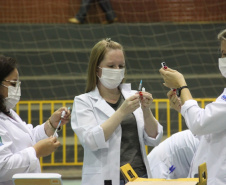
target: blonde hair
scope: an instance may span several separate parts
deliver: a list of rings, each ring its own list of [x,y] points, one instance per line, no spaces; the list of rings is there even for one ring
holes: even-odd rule
[[[97,72],[97,68],[104,58],[107,52],[111,49],[115,50],[118,49],[122,50],[123,52],[124,53],[122,45],[116,42],[111,40],[111,38],[106,38],[108,39],[103,39],[94,45],[94,47],[92,48],[89,60],[89,62],[87,74],[87,80],[86,87],[85,91],[86,93],[91,91],[94,90],[98,81]]]
[[[221,41],[225,40],[226,42],[226,29],[223,30],[219,33],[217,37],[219,41]]]

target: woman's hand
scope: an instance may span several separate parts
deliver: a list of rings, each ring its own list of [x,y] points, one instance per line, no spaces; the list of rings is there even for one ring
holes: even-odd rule
[[[166,69],[162,68],[159,71],[165,82],[164,84],[167,88],[168,87],[172,89],[176,89],[179,88],[183,86],[187,86],[186,82],[183,75],[177,71],[169,68]],[[180,95],[180,99],[176,100],[176,96],[175,96],[170,97],[170,102],[172,98],[171,106],[176,110],[179,112],[181,111],[180,105],[182,106],[185,102],[185,101],[193,99],[191,94],[188,88],[184,88],[186,89],[183,89],[183,93]],[[171,95],[171,94],[172,93],[168,94]],[[174,104],[175,102],[175,106]]]
[[[138,92],[140,96],[139,98],[140,98],[141,107],[143,111],[145,110],[149,110],[150,107],[153,101],[153,99],[152,94],[151,94],[148,92]]]
[[[46,135],[50,136],[53,135],[61,119],[61,121],[60,126],[64,125],[68,123],[71,117],[71,115],[70,110],[66,107],[62,107],[60,108],[52,114],[48,121],[46,122],[44,127]],[[65,111],[65,113],[64,117],[61,118],[62,112]]]
[[[123,113],[124,116],[128,115],[128,114],[133,112],[138,108],[140,107],[139,100],[139,95],[137,94],[134,95],[126,99],[120,107],[119,109],[121,113]]]
[[[127,115],[133,112],[138,108],[140,107],[139,99],[139,95],[137,94],[134,95],[126,99],[123,103],[116,111],[112,116],[103,123],[101,125],[102,128],[104,133],[105,138],[105,142],[106,141],[111,137],[113,133],[117,128],[119,125]]]
[[[49,120],[50,120],[51,125],[55,128],[57,128],[58,125],[60,120],[61,120],[61,126],[67,124],[69,121],[71,117],[71,114],[67,107],[62,107],[60,108],[52,114]],[[62,112],[65,111],[65,114],[63,118],[61,118]]]
[[[175,70],[171,70],[173,69],[167,68],[168,69],[161,68],[159,71],[164,80],[165,83],[164,84],[166,87],[174,89],[184,86],[186,86],[187,85],[183,75],[177,71]]]
[[[51,135],[51,137],[41,140],[38,142],[33,146],[36,152],[36,154],[37,158],[42,157],[48,156],[49,155],[53,152],[61,145],[59,141],[58,141],[56,137],[52,137]]]
[[[170,102],[170,106],[174,109],[179,112],[181,112],[181,101],[179,97],[177,97],[175,90],[170,90],[167,94],[168,99],[169,97]]]

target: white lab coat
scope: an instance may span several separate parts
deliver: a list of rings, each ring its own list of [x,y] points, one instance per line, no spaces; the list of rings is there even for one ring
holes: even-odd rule
[[[200,108],[195,100],[190,100],[186,101],[182,107],[181,112],[185,119],[188,127],[192,132],[193,134],[197,135],[200,139],[200,143],[193,160],[192,163],[189,176],[192,177],[198,173],[198,167],[201,163],[206,162],[207,164],[207,171],[208,175],[207,184],[210,185],[226,185],[226,88],[223,92],[216,100],[216,101],[206,105],[205,109]]]
[[[153,149],[148,155],[148,160],[150,167],[152,177],[155,178],[168,179],[187,178],[189,174],[190,165],[195,153],[199,143],[199,140],[192,134],[190,130],[186,130],[184,131],[178,132],[166,139]]]
[[[119,125],[110,138],[106,142],[105,140],[104,133],[100,125],[106,121],[110,117],[116,112],[100,95],[97,87],[92,91],[75,97],[74,101],[72,114],[71,123],[72,128],[78,137],[84,149],[84,156],[82,178],[82,185],[104,185],[104,180],[112,180],[112,185],[119,185],[120,175],[120,156],[121,130],[121,126]],[[163,134],[163,130],[162,126],[158,122],[158,134],[156,138],[147,137],[148,136],[144,129],[143,111],[139,108],[133,112],[137,122],[138,132],[142,155],[145,164],[147,169],[148,176],[150,177],[150,171],[146,153],[145,148],[145,144],[148,145],[155,146],[160,143]],[[131,91],[131,84],[120,84],[121,91],[125,99],[126,99],[135,94],[136,91]]]
[[[38,126],[34,128],[31,124],[27,124],[21,120],[21,118],[12,110],[10,110],[11,115],[14,119],[11,118],[1,112],[0,115],[0,135],[2,142],[0,145],[0,185],[13,185],[12,176],[17,173],[37,173],[41,171],[39,160],[36,156],[36,152],[32,146],[38,141],[48,137],[45,133],[44,128],[44,124]]]

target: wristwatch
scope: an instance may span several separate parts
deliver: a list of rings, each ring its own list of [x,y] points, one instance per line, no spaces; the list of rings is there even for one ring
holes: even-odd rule
[[[181,87],[176,89],[176,93],[179,98],[181,94],[181,90],[185,88],[188,88],[188,86],[183,86]]]

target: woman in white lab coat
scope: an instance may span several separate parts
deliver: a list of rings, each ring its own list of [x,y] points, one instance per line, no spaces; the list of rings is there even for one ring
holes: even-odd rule
[[[58,110],[50,117],[48,121],[41,125],[39,125],[34,128],[31,124],[27,124],[12,110],[20,99],[21,92],[20,89],[20,84],[18,71],[16,67],[16,61],[13,59],[8,57],[0,56],[0,185],[13,185],[12,176],[17,173],[32,173],[41,172],[39,161],[39,157],[43,157],[49,155],[58,148],[60,144],[56,137],[52,137],[53,134],[61,118],[61,113],[64,109],[66,111],[66,115],[62,120],[62,124],[66,124],[69,119],[70,113],[67,109],[63,107]]]
[[[204,109],[200,108],[197,102],[193,99],[185,80],[182,74],[176,71],[169,68],[165,69],[161,68],[160,72],[165,82],[165,86],[177,89],[177,94],[180,98],[182,103],[181,112],[185,120],[188,127],[194,135],[200,138],[200,143],[198,147],[192,162],[190,172],[190,177],[195,177],[198,173],[198,166],[204,162],[208,163],[207,164],[207,169],[208,177],[207,181],[208,185],[226,185],[226,147],[225,143],[226,139],[226,121],[225,117],[226,109],[226,88],[223,92],[216,100],[216,101],[206,105]],[[226,77],[226,29],[219,33],[218,38],[221,44],[221,58],[219,58],[219,68],[223,76]],[[171,91],[170,93],[172,94],[175,92]],[[175,96],[171,96],[172,99]]]
[[[149,92],[144,92],[139,95],[136,91],[131,90],[131,84],[120,84],[124,78],[125,66],[126,67],[123,49],[120,44],[109,39],[105,39],[98,42],[92,49],[88,69],[88,76],[87,80],[86,93],[75,97],[73,107],[71,123],[72,127],[79,139],[84,149],[84,155],[82,179],[82,185],[88,185],[92,184],[105,185],[110,184],[114,185],[125,184],[124,179],[120,173],[120,166],[129,162],[139,176],[146,176],[150,177],[150,171],[145,150],[145,145],[155,146],[161,141],[162,133],[162,127],[154,117],[149,107],[153,100],[152,96]]]

